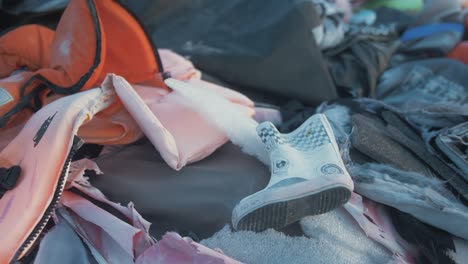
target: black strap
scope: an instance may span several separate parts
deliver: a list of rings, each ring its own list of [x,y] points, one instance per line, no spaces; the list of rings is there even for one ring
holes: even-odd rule
[[[6,192],[14,188],[19,177],[21,173],[21,167],[19,166],[13,166],[7,169],[5,168],[0,168],[0,200]]]

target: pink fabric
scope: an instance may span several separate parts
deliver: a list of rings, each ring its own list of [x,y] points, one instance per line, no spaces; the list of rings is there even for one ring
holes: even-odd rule
[[[178,93],[168,92],[148,86],[136,85],[132,86],[121,77],[114,75],[109,75],[106,79],[105,84],[114,88],[133,121],[134,119],[141,129],[150,140],[169,166],[178,171],[187,164],[200,160],[211,154],[218,148],[228,141],[225,134],[209,123],[193,110],[187,107],[185,103],[186,99]],[[253,103],[245,97],[227,89],[210,84],[197,80],[192,80],[191,82],[199,83],[199,89],[206,89],[222,95],[238,106],[238,111],[249,116],[254,115]]]
[[[87,142],[100,143],[131,142],[141,137],[143,131],[150,138],[155,146],[171,167],[177,170],[189,163],[199,160],[210,154],[227,141],[225,134],[216,129],[183,103],[184,98],[163,88],[144,86],[131,86],[123,78],[110,74],[103,83],[102,87],[63,97],[50,97],[50,102],[30,118],[18,135],[0,152],[0,166],[5,167],[20,165],[23,171],[17,185],[12,191],[8,191],[0,201],[0,242],[6,241],[0,251],[0,263],[9,262],[18,249],[42,217],[50,202],[57,187],[58,181],[71,147],[73,138],[77,134]],[[200,76],[190,63],[174,53],[166,52],[165,60],[172,74],[188,82],[201,84],[201,89],[210,89],[228,99],[242,113],[253,116],[253,103],[244,96],[230,90],[201,81]],[[80,225],[94,227],[104,224],[101,220],[110,216],[103,212],[97,212],[102,219],[93,220],[86,210],[89,206],[71,194],[65,194],[64,203],[76,213],[82,215]],[[143,251],[148,240],[139,230],[146,230],[150,227],[141,220],[131,204],[127,212],[127,217],[132,220],[137,229],[127,229],[126,237],[134,237],[139,241],[137,246],[133,246],[138,252]],[[96,236],[88,234],[89,239],[117,239],[114,234],[120,237],[120,233],[114,233],[112,228],[119,228],[119,225],[100,228],[107,236]],[[5,132],[1,135],[9,140],[16,131],[11,130],[8,136]],[[121,243],[124,252],[128,253],[130,245]]]
[[[0,200],[0,241],[10,241],[8,247],[0,248],[0,260],[8,261],[41,218],[49,203],[54,192],[65,161],[68,155],[73,137],[77,134],[87,140],[80,127],[88,128],[88,133],[94,129],[105,142],[107,134],[101,131],[100,123],[93,123],[93,118],[98,112],[101,116],[113,111],[113,106],[120,100],[130,111],[121,108],[120,112],[110,116],[119,116],[121,119],[116,127],[107,127],[113,134],[110,138],[126,137],[128,133],[138,135],[137,123],[142,126],[148,137],[152,137],[156,147],[169,164],[176,170],[181,168],[186,164],[206,157],[227,141],[226,135],[215,128],[193,111],[179,103],[183,98],[174,93],[168,93],[156,88],[146,87],[135,88],[136,93],[125,80],[115,75],[109,75],[102,87],[57,99],[44,107],[29,120],[20,133],[0,154],[0,166],[5,167],[20,165],[23,171],[17,186]],[[246,106],[233,103],[239,111],[251,115],[253,110]],[[234,96],[222,88],[211,87],[206,89],[217,89],[229,96]],[[249,104],[239,95],[238,102]],[[153,119],[151,125],[144,121]],[[131,126],[133,130],[125,130]],[[149,103],[144,102],[142,98],[146,99]],[[162,121],[158,122],[158,116]],[[41,143],[36,147],[40,139]],[[143,96],[139,94],[139,89]]]
[[[411,246],[402,238],[399,235],[393,226],[389,217],[384,208],[376,202],[366,199],[355,193],[353,193],[348,203],[343,206],[349,214],[354,218],[365,233],[375,241],[379,243],[393,253],[394,257],[392,263],[414,263],[413,257],[416,250]]]
[[[106,140],[97,130],[108,131],[103,128],[113,125],[120,126],[121,130],[111,130],[117,134],[106,137],[107,141],[112,143],[131,134],[130,138],[137,140],[144,133],[150,140],[169,166],[176,170],[180,170],[186,165],[203,159],[227,142],[227,138],[225,134],[207,121],[189,107],[190,103],[180,94],[168,91],[167,89],[143,85],[131,84],[121,77],[110,74],[102,84],[108,88],[115,90],[125,108],[107,118],[99,115],[82,129],[79,134],[86,142],[105,144]],[[235,105],[240,113],[244,113],[250,117],[255,114],[253,102],[245,96],[232,90],[216,85],[201,80],[201,73],[194,67],[192,63],[179,55],[168,50],[159,50],[164,68],[174,78],[195,85],[199,89],[207,90],[223,97]]]
[[[23,127],[23,125],[19,125],[14,127],[0,130],[0,151],[2,151],[15,137],[19,134]]]
[[[111,263],[115,263],[114,259],[116,255],[115,252],[119,251],[128,255],[127,259],[134,259],[134,240],[137,240],[142,231],[126,223],[80,196],[70,192],[65,191],[62,196],[61,203],[66,207],[74,212],[75,221],[79,223],[82,228],[79,232],[79,236],[86,238],[101,254],[105,259]]]
[[[177,233],[170,232],[163,236],[163,239],[149,249],[135,261],[139,264],[166,263],[175,264],[235,264],[240,263],[220,253],[195,242],[188,238],[183,238]]]
[[[207,121],[219,130],[224,132],[228,137],[231,142],[241,147],[243,152],[256,157],[265,164],[270,164],[269,157],[266,151],[261,140],[257,135],[255,131],[258,124],[250,115],[246,115],[245,111],[240,111],[240,106],[231,102],[225,98],[196,85],[171,78],[169,78],[164,81],[168,87],[171,87],[178,96],[175,96],[181,105],[185,105],[201,115]]]
[[[66,188],[68,189],[74,187],[90,197],[94,199],[110,206],[117,210],[127,218],[133,226],[141,231],[137,236],[137,240],[132,242],[136,243],[133,246],[135,250],[135,254],[138,256],[151,245],[153,244],[153,240],[149,234],[150,223],[143,218],[135,209],[133,203],[129,203],[126,207],[119,204],[109,201],[101,191],[91,185],[84,176],[85,170],[90,170],[94,171],[98,174],[103,174],[95,162],[88,159],[83,159],[78,161],[73,162],[71,166],[68,181]]]
[[[180,170],[184,166],[207,157],[227,141],[226,135],[184,104],[185,98],[164,88],[133,84],[131,85],[121,77],[111,74],[104,81],[102,86],[110,90],[115,90],[121,102],[125,107],[114,106],[98,114],[79,129],[78,136],[88,143],[105,144],[125,144],[133,142],[146,135],[160,153],[169,166],[176,170]],[[197,88],[211,91],[227,99],[238,107],[239,112],[245,113],[250,116],[254,115],[254,104],[249,98],[235,91],[216,85],[201,80],[201,73],[195,68],[191,62],[171,51],[162,49],[159,50],[164,68],[174,78],[196,85]],[[3,132],[0,138],[0,150],[17,135],[21,126]],[[58,96],[49,97],[49,103],[62,98]]]
[[[201,78],[201,73],[196,69],[192,63],[181,56],[167,49],[158,49],[158,52],[161,58],[161,62],[164,70],[165,71],[170,73],[172,78],[176,78],[180,80],[199,79]]]
[[[175,139],[172,135],[163,125],[130,84],[123,78],[115,75],[111,75],[110,78],[106,78],[106,81],[113,86],[125,107],[144,133],[160,153],[169,166],[177,170],[178,170],[184,165],[179,159],[179,155]]]
[[[14,189],[5,193],[0,202],[0,250],[0,263],[8,263],[41,219],[50,203],[53,195],[58,186],[58,182],[71,147],[74,136],[80,126],[91,118],[97,112],[107,107],[112,101],[109,92],[102,89],[93,89],[78,94],[66,97],[43,108],[30,119],[16,138],[0,152],[0,166],[9,168],[13,165],[18,165],[23,169]]]
[[[67,191],[63,193],[61,204],[73,212],[72,217],[75,231],[88,242],[110,263],[117,263],[126,259],[131,259],[140,264],[151,263],[166,263],[170,264],[187,263],[213,264],[220,263],[239,263],[221,253],[199,244],[188,238],[182,238],[176,233],[167,233],[160,242],[154,241],[149,235],[150,224],[139,215],[131,204],[127,207],[111,202],[97,189],[89,184],[84,175],[85,170],[93,170],[98,173],[102,173],[94,162],[86,159],[71,163],[70,175],[66,188],[74,187],[96,200],[111,206],[126,216],[130,223],[126,223],[82,197]]]
[[[40,220],[50,203],[55,191],[74,138],[77,134],[87,142],[104,143],[136,140],[142,136],[143,130],[170,166],[177,170],[189,163],[206,157],[227,141],[225,134],[215,128],[183,103],[184,98],[163,88],[144,86],[130,86],[123,78],[110,74],[103,83],[102,87],[89,90],[65,97],[51,97],[49,103],[30,118],[21,131],[0,153],[0,166],[9,168],[14,165],[21,165],[22,173],[14,189],[6,193],[0,201],[0,244],[5,245],[0,248],[0,263],[9,262]],[[201,81],[199,76],[190,63],[174,53],[166,52],[165,62],[175,62],[169,67],[172,74],[188,82],[199,83],[202,89],[210,89],[228,99],[242,113],[253,116],[253,103],[244,96],[230,90]],[[98,226],[106,222],[101,220],[110,217],[104,212],[97,212],[102,219],[92,219],[86,210],[89,206],[71,194],[65,194],[64,203],[76,213],[82,215],[82,226]],[[140,224],[135,229],[127,229],[125,237],[136,237],[140,246],[132,246],[138,251],[143,251],[149,239],[139,234],[148,227],[138,216],[131,205],[127,217],[132,220],[134,225]],[[125,234],[114,233],[112,228],[119,228],[119,225],[100,228],[109,236],[98,237],[88,234],[90,239],[118,239],[112,235],[120,236]],[[130,248],[129,244],[121,244],[127,254]],[[13,131],[8,134],[0,134],[9,140]]]

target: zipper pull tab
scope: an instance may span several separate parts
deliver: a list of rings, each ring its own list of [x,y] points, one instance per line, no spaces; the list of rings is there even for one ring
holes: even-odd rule
[[[18,180],[21,173],[21,167],[19,166],[12,166],[12,167],[8,169],[4,168],[0,168],[0,198],[2,198],[5,193],[10,190],[14,188]]]

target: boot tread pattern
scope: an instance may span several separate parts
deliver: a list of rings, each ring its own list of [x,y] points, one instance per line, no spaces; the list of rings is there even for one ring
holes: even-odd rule
[[[329,212],[346,203],[349,199],[351,195],[351,191],[349,189],[342,187],[335,187],[324,191],[296,199],[268,204],[248,214],[239,221],[237,228],[239,230],[246,230],[260,232],[269,228],[280,229],[301,219],[306,216],[317,215]]]

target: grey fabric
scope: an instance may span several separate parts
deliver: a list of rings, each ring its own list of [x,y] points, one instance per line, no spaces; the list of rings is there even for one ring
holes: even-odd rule
[[[436,157],[429,152],[425,147],[424,142],[411,132],[409,126],[396,116],[396,115],[389,112],[384,112],[387,114],[384,117],[389,124],[387,127],[387,131],[392,138],[404,146],[408,148],[420,158],[426,162],[438,175],[466,201],[468,201],[468,184],[462,177]]]
[[[326,115],[332,125],[333,131],[347,168],[354,180],[356,192],[375,201],[388,205],[410,214],[422,221],[458,236],[467,239],[468,233],[464,227],[468,219],[468,208],[460,202],[458,198],[448,190],[446,181],[414,172],[403,171],[390,164],[379,164],[371,162],[367,162],[360,164],[356,163],[353,156],[349,157],[349,149],[353,147],[350,143],[357,132],[351,121],[352,110],[339,104],[330,105],[324,104],[319,107],[317,111]],[[406,138],[400,142],[394,138],[391,139],[402,145],[408,141],[412,142],[416,136],[410,133],[411,129],[405,126],[395,125],[384,130],[388,132],[400,127],[400,133],[391,132],[399,139]],[[431,155],[424,147],[424,142],[420,141],[416,146],[410,145],[411,151],[414,155],[413,148],[415,147],[419,155]],[[386,121],[395,124],[389,114],[384,114]],[[421,159],[427,162],[434,162],[434,155],[427,160]],[[409,134],[406,136],[398,135],[404,133]]]
[[[229,143],[204,160],[190,165],[177,172],[168,167],[149,142],[139,145],[127,146],[116,151],[99,157],[96,161],[104,174],[91,178],[91,183],[103,192],[110,200],[123,203],[134,202],[136,210],[147,220],[153,223],[150,230],[151,234],[157,237],[169,230],[174,230],[186,235],[191,232],[200,238],[207,238],[231,221],[232,208],[243,198],[265,187],[270,179],[269,169],[253,157],[243,154],[240,149]]]
[[[446,231],[456,236],[468,239],[468,229],[465,227],[468,220],[468,208],[462,204],[450,193],[444,187],[444,183],[437,179],[431,179],[423,175],[418,174],[395,169],[390,166],[386,165],[371,163],[367,163],[362,165],[352,165],[347,168],[355,182],[355,190],[356,192],[377,202],[385,204],[412,215],[421,221]]]
[[[468,184],[460,173],[446,164],[432,152],[432,148],[429,144],[434,137],[438,135],[439,129],[429,133],[429,129],[433,129],[432,125],[440,129],[449,124],[456,124],[460,117],[456,115],[451,115],[450,109],[436,114],[428,112],[426,108],[412,112],[405,112],[399,108],[390,106],[378,101],[367,99],[360,99],[361,106],[371,112],[378,113],[385,113],[382,117],[386,122],[386,134],[410,151],[430,168],[440,178],[446,180],[448,187],[453,189],[463,200],[468,201]],[[416,124],[420,131],[416,132],[409,124],[402,119],[403,117]],[[453,119],[447,118],[443,120],[443,116],[454,117]],[[402,117],[396,115],[395,112],[399,112]],[[417,124],[418,123],[425,122],[425,125]],[[418,113],[413,116],[412,113]],[[460,119],[463,120],[463,114]],[[417,119],[418,115],[421,118]],[[434,109],[429,106],[430,109]]]
[[[333,3],[331,3],[326,0],[315,0],[314,3],[316,12],[321,19],[321,23],[317,26],[312,29],[315,39],[318,45],[322,49],[332,48],[344,40],[345,30],[346,25],[343,19],[344,13]]]
[[[374,94],[379,75],[387,68],[389,60],[396,49],[398,45],[397,35],[394,27],[388,26],[381,26],[377,27],[367,26],[363,27],[359,26],[352,26],[348,31],[343,41],[337,46],[331,49],[324,51],[325,56],[328,61],[328,65],[330,73],[339,92],[341,97],[359,97],[368,96]]]
[[[427,112],[440,113],[440,110],[445,110],[446,115],[455,114],[468,116],[468,79],[466,79],[468,72],[468,68],[462,63],[454,60],[443,58],[438,59],[434,59],[411,62],[390,69],[384,72],[379,81],[377,89],[376,98],[382,100],[386,103],[399,108],[405,112],[413,112],[424,109]]]
[[[143,23],[159,48],[168,48],[190,58],[196,67],[234,85],[314,103],[336,98],[337,94],[312,31],[320,22],[315,9],[313,0],[287,1],[282,0],[262,1],[240,0],[149,0],[142,1],[122,0],[137,16]]]
[[[416,172],[429,177],[437,176],[447,184],[447,187],[453,189],[463,200],[468,201],[468,184],[464,179],[463,175],[454,170],[446,164],[435,155],[430,152],[431,150],[418,133],[414,130],[396,114],[390,111],[379,109],[381,113],[381,120],[385,122],[384,126],[380,125],[380,131],[374,128],[379,122],[374,119],[374,121],[362,119],[362,120],[357,119],[355,114],[352,116],[353,134],[350,136],[353,147],[359,150],[376,161],[385,163],[395,168]],[[371,133],[367,130],[373,130]]]
[[[1,6],[1,0],[0,1],[0,36],[7,33],[12,30],[20,26],[30,24],[35,24],[44,26],[53,29],[55,29],[62,15],[63,10],[61,9],[44,12],[36,13],[22,13],[17,15],[7,12],[4,7]],[[17,1],[12,1],[14,5]]]
[[[93,263],[97,263],[96,261],[80,238],[65,219],[59,213],[57,216],[58,220],[55,226],[45,235],[40,244],[38,253],[34,261],[34,264],[72,264]]]
[[[281,114],[283,122],[277,126],[280,132],[284,133],[288,133],[293,131],[297,128],[303,123],[311,116],[315,113],[315,109],[311,107],[307,107],[298,101],[290,101],[281,107]]]
[[[468,122],[466,122],[453,127],[449,128],[442,131],[436,138],[435,142],[439,150],[446,155],[446,156],[457,168],[461,170],[462,175],[467,182],[468,180]]]
[[[387,135],[387,130],[385,124],[379,119],[359,114],[354,114],[351,118],[352,125],[354,130],[351,138],[352,146],[363,153],[380,163],[389,164],[399,169],[407,171],[415,172],[432,177],[434,177],[431,171],[426,164],[415,156],[403,146]]]
[[[384,7],[379,7],[373,10],[376,12],[376,18],[375,25],[384,24],[396,24],[396,27],[400,30],[404,30],[413,23],[414,23],[416,19],[416,15],[411,13],[396,9],[390,8],[383,6]]]
[[[446,57],[450,51],[454,49],[458,43],[460,43],[463,39],[463,32],[455,31],[445,31],[436,34],[410,41],[406,42],[402,42],[397,52],[391,59],[389,64],[392,66],[396,66],[405,63],[413,61],[429,59],[436,57]]]
[[[383,110],[389,110],[399,114],[414,127],[418,130],[419,133],[427,144],[431,140],[440,133],[441,129],[454,126],[461,123],[468,121],[468,105],[458,105],[453,103],[435,102],[431,104],[426,103],[424,106],[417,107],[418,103],[418,97],[409,99],[408,101],[414,101],[414,105],[401,106],[391,105],[378,100],[367,98],[361,98],[356,100],[360,104],[362,108],[370,112],[379,112]]]
[[[446,232],[428,225],[414,218],[413,216],[390,207],[388,210],[393,225],[400,236],[414,247],[418,248],[419,255],[414,258],[416,263],[433,263],[456,264],[458,263],[449,255],[456,250],[455,242],[456,238],[452,235]]]
[[[461,22],[463,18],[462,17],[461,7],[458,0],[425,0],[424,7],[420,12],[416,19],[411,26],[413,27],[432,23],[439,22],[453,22],[451,23]]]
[[[18,15],[24,13],[44,13],[53,11],[57,11],[65,8],[69,1],[70,0],[12,0],[14,1],[8,0],[0,0],[0,9],[1,9],[11,14]]]

